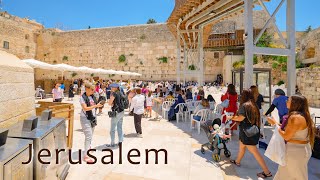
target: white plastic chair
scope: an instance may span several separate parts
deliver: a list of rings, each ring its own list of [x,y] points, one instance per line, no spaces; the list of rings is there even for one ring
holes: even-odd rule
[[[214,102],[209,102],[211,112],[212,111],[216,110],[215,109],[215,107],[216,103]]]
[[[193,106],[196,107],[200,104],[201,104],[202,101],[193,101]]]
[[[190,99],[188,99],[187,98],[186,103],[192,102],[194,100]]]
[[[191,117],[191,122],[190,127],[192,130],[192,122],[195,122],[196,124],[196,126],[198,130],[198,134],[200,134],[200,127],[201,123],[207,121],[210,113],[211,111],[208,109],[201,109],[203,110],[199,110],[196,114],[192,114]],[[195,116],[201,116],[201,117],[200,121],[194,120],[193,117]]]
[[[43,99],[42,95],[41,90],[40,88],[36,88],[35,97],[36,98],[38,98]]]
[[[216,107],[216,112],[215,110],[216,114],[219,114],[220,116],[224,113],[223,112],[224,107],[220,104],[219,103]]]
[[[170,108],[173,103],[170,101],[164,101],[162,104],[162,116],[165,120],[166,119],[166,115],[168,115],[168,113],[170,110]]]
[[[185,107],[186,107],[188,106],[184,103],[180,103],[176,105],[175,110],[177,107],[179,111],[178,112],[177,114],[176,112],[176,116],[177,124],[179,121],[181,115],[182,117],[182,118],[185,122],[186,120],[184,112]]]

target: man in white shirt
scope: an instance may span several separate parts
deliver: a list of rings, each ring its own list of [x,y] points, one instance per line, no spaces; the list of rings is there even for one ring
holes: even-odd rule
[[[141,88],[136,88],[136,94],[132,99],[130,109],[130,111],[135,110],[133,111],[134,115],[134,122],[137,135],[137,137],[142,137],[142,131],[141,122],[142,116],[144,113],[144,108],[145,96],[141,94]]]

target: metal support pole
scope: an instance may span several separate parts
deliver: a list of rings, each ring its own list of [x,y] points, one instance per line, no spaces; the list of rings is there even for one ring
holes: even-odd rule
[[[253,82],[253,0],[245,0],[245,11],[244,15],[245,29],[245,69],[244,84],[244,88],[249,88]]]
[[[180,38],[180,34],[178,26],[177,29],[177,66],[176,64],[177,68],[176,66],[177,78],[177,84],[180,84],[180,73],[181,75],[180,71],[180,67],[181,55],[181,51]]]
[[[296,78],[296,70],[295,51],[296,46],[295,27],[295,0],[287,0],[287,30],[288,46],[290,50],[290,55],[288,56],[287,65],[287,92],[288,96],[295,94]]]
[[[184,86],[186,83],[186,77],[187,63],[187,56],[186,58],[187,55],[186,50],[187,50],[186,46],[186,42],[184,40],[184,48],[183,46],[184,53],[183,51],[184,55],[184,62],[183,60],[184,64]]]
[[[198,40],[199,44],[198,46],[199,52],[199,67],[200,65],[199,71],[200,69],[199,76],[199,84],[201,87],[204,83],[204,58],[203,41],[203,26],[200,26],[199,32],[199,36]]]

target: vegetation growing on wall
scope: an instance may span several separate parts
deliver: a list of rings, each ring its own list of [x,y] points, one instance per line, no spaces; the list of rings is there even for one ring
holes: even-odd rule
[[[191,70],[196,70],[196,66],[192,64],[193,65],[189,65],[188,69]]]
[[[284,84],[286,83],[282,80],[281,80],[276,84],[279,86],[283,84]]]
[[[158,60],[161,62],[158,64],[164,63],[168,63],[168,57],[163,56],[163,57],[158,58]]]
[[[143,33],[140,37],[141,41],[142,40],[146,39],[146,35],[144,34]]]
[[[94,77],[94,73],[93,74],[92,72],[91,77]]]
[[[78,73],[74,72],[70,75],[73,77],[77,76],[77,74]]]
[[[67,61],[68,61],[68,56],[63,56],[62,60]]]
[[[157,23],[155,19],[151,18],[149,20],[148,18],[147,24],[152,24]]]
[[[119,63],[122,63],[126,61],[126,57],[123,53],[122,55],[120,55],[118,59]]]

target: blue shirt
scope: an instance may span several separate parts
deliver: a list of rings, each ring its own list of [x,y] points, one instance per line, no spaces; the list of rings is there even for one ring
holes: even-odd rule
[[[288,109],[286,105],[286,103],[288,99],[288,97],[286,96],[280,96],[276,98],[275,98],[272,103],[273,104],[275,105],[278,110],[278,113],[280,117],[284,116],[284,115],[288,114]]]

